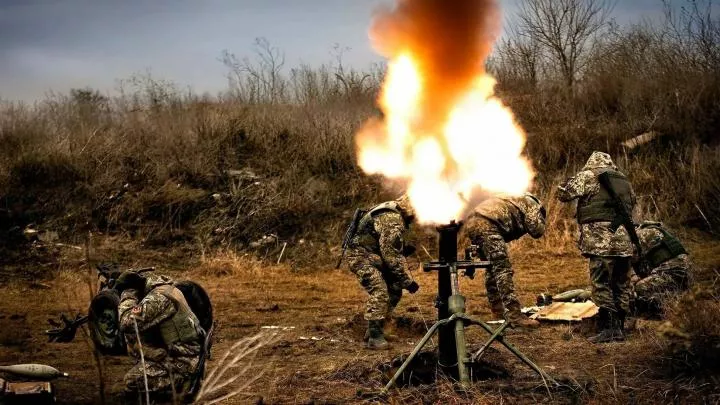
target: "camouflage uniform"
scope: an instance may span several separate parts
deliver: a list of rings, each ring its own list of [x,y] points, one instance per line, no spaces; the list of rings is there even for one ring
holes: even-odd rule
[[[478,205],[466,220],[463,229],[472,243],[480,247],[485,259],[492,262],[492,267],[485,272],[485,282],[488,299],[495,315],[500,315],[507,311],[509,316],[517,317],[520,313],[521,306],[514,290],[513,271],[508,254],[507,243],[528,234],[535,238],[541,237],[545,230],[545,210],[534,196],[527,195],[523,196],[503,198],[499,197],[491,198]]]
[[[118,309],[121,333],[124,333],[130,355],[135,358],[136,364],[124,377],[126,393],[144,392],[144,373],[147,374],[148,388],[151,393],[166,393],[174,389],[181,394],[187,391],[190,380],[198,365],[204,334],[198,320],[189,308],[180,290],[172,286],[172,280],[163,276],[154,276],[147,279],[145,288],[146,294],[134,289],[128,289],[122,292]],[[139,347],[135,331],[135,321],[140,334],[145,365],[144,370],[140,358]],[[175,334],[176,338],[169,338],[168,334]],[[185,318],[178,321],[178,317]]]
[[[407,227],[402,215],[397,211],[389,209],[378,212],[370,218],[369,212],[360,222],[358,230],[350,242],[346,254],[347,262],[351,271],[356,275],[360,283],[369,295],[366,305],[364,317],[367,321],[382,320],[390,315],[399,302],[402,296],[402,290],[410,285],[412,281],[406,271],[406,260],[403,254],[404,246],[404,235]]]
[[[636,303],[647,309],[658,310],[662,302],[669,296],[687,288],[691,282],[692,266],[690,258],[682,245],[676,237],[670,233],[658,222],[645,221],[637,229],[643,256],[641,260],[635,265],[635,272],[640,278],[634,285]]]
[[[619,193],[631,212],[635,206],[636,197],[629,183],[618,169],[608,154],[600,152],[593,152],[582,170],[559,186],[557,197],[562,203],[578,199],[577,217],[579,224],[579,235],[578,246],[583,255],[589,258],[589,268],[593,302],[602,309],[601,316],[624,318],[629,309],[630,290],[629,285],[630,260],[633,255],[634,247],[625,228],[620,225],[614,232],[611,228],[612,220],[597,218],[612,216],[614,210],[602,201],[597,200],[606,194],[598,179],[600,173],[607,171],[618,176],[624,189]],[[591,206],[598,210],[603,210],[602,215],[585,214],[583,210]]]

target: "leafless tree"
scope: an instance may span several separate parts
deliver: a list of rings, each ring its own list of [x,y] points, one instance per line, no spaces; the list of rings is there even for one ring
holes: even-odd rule
[[[686,53],[684,60],[707,70],[716,70],[720,65],[720,17],[714,7],[713,0],[685,0],[684,5],[678,8],[671,0],[663,0],[666,26],[672,38],[679,47],[678,48]]]
[[[285,54],[276,47],[272,46],[266,38],[255,38],[254,49],[256,56],[255,60],[245,57],[240,61],[234,54],[224,51],[221,58],[222,63],[230,70],[228,78],[231,86],[235,91],[237,96],[248,102],[278,102],[285,94],[286,83],[281,73],[285,62]]]
[[[614,0],[525,0],[521,2],[518,16],[519,26],[519,32],[539,42],[546,50],[556,64],[568,87],[572,89],[578,74],[585,65],[587,58],[594,44],[593,39],[607,27],[610,20],[610,14],[615,4]]]
[[[541,70],[541,65],[543,56],[541,43],[532,35],[521,32],[516,26],[510,24],[508,35],[499,42],[497,49],[497,56],[495,69],[500,71],[499,73],[502,79],[519,82],[532,88],[536,87]]]

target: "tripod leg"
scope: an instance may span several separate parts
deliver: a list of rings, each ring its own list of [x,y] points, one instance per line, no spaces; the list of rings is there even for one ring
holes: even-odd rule
[[[498,339],[498,338],[505,330],[510,324],[509,322],[505,322],[499,327],[498,327],[487,341],[471,358],[473,362],[477,361],[492,343],[494,341]]]
[[[382,394],[386,394],[389,390],[395,383],[397,379],[404,371],[412,360],[420,351],[429,340],[439,327],[451,321],[456,319],[455,314],[449,318],[436,322],[428,331],[425,335],[418,343],[407,358],[382,390]]]
[[[506,342],[503,336],[499,336],[495,339],[503,345],[511,352],[523,362],[536,372],[545,380],[557,385],[560,385],[543,370],[510,343]],[[465,319],[471,323],[475,324],[485,329],[491,336],[494,332],[490,326],[485,323],[481,321],[466,317]]]

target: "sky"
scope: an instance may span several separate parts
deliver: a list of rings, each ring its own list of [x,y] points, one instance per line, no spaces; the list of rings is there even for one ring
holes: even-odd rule
[[[302,63],[316,65],[333,61],[333,45],[350,48],[343,53],[343,63],[348,66],[363,68],[382,60],[371,48],[367,33],[374,9],[381,4],[392,4],[394,0],[0,0],[0,99],[31,101],[43,98],[49,91],[65,92],[70,89],[89,86],[111,94],[117,87],[117,79],[126,79],[134,74],[150,72],[154,77],[169,80],[198,92],[217,93],[227,88],[227,69],[219,60],[223,51],[227,50],[239,57],[252,56],[255,38],[265,38],[285,54],[286,66],[292,67]],[[662,8],[662,0],[619,0],[613,14],[621,22],[660,15]],[[520,0],[499,0],[505,15],[513,12]]]

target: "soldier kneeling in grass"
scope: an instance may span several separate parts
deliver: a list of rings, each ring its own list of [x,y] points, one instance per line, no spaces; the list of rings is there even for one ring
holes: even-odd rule
[[[659,315],[666,300],[689,287],[691,283],[693,266],[688,254],[684,247],[677,237],[670,233],[660,222],[645,221],[636,228],[643,255],[632,262],[637,277],[633,277],[634,295],[634,308],[637,313],[653,316]]]
[[[125,390],[128,398],[137,400],[139,393],[144,397],[146,383],[149,392],[156,400],[163,399],[184,398],[189,391],[198,368],[205,338],[205,333],[198,319],[191,309],[182,292],[174,286],[172,280],[165,276],[146,276],[132,271],[126,271],[116,281],[115,288],[120,294],[120,303],[118,309],[120,328],[127,342],[129,354],[135,359],[136,364],[125,376]],[[143,364],[140,347],[142,346]]]

